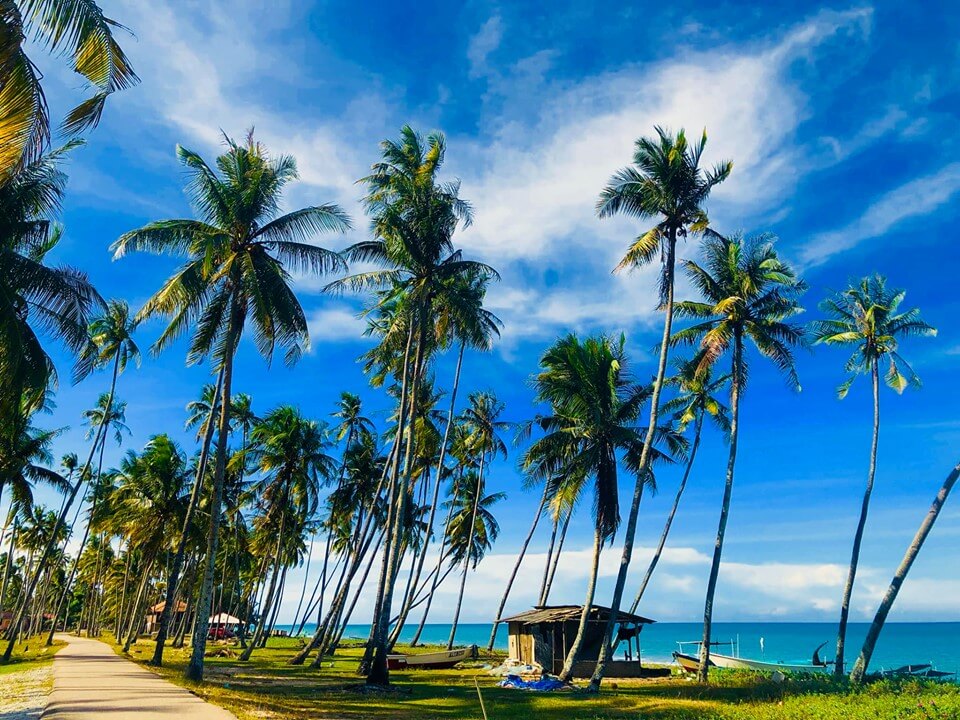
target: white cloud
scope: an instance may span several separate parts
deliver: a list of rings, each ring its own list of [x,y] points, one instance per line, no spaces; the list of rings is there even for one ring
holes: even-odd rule
[[[488,56],[499,47],[503,35],[502,21],[500,15],[495,15],[487,20],[476,34],[472,36],[468,44],[467,55],[470,67],[469,71],[470,77],[476,78],[482,76],[488,72]]]
[[[800,255],[801,262],[806,267],[820,265],[834,255],[853,248],[865,241],[882,236],[905,221],[928,215],[952,199],[960,189],[960,163],[952,163],[929,175],[912,180],[888,192],[875,201],[859,218],[845,227],[819,234],[811,239],[803,248]]]
[[[313,312],[308,319],[309,332],[312,343],[327,341],[356,341],[360,339],[366,326],[364,320],[358,316],[358,311],[353,307],[344,303],[329,303],[328,305]]]

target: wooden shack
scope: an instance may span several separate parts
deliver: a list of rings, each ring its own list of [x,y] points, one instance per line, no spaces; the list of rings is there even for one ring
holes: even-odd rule
[[[538,663],[546,673],[557,674],[561,671],[570,648],[577,634],[583,605],[561,605],[557,606],[539,606],[527,611],[504,619],[508,626],[509,640],[509,658],[528,664]],[[623,660],[612,660],[607,667],[606,677],[639,677],[660,674],[642,667],[640,644],[640,632],[644,625],[654,623],[651,619],[621,611],[617,615],[618,652],[623,654]],[[612,610],[601,606],[592,606],[585,632],[585,636],[574,665],[574,676],[585,677],[592,673],[603,639],[606,626]]]
[[[161,617],[165,607],[165,601],[162,601],[148,608],[145,619],[145,626],[143,632],[151,635],[157,631]],[[182,601],[177,601],[170,620],[172,628],[181,622],[183,615],[187,609],[186,603]]]

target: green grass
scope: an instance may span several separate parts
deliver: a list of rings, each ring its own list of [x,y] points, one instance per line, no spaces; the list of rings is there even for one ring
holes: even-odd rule
[[[181,678],[188,651],[167,648],[162,675],[216,704],[229,708],[243,720],[329,718],[428,720],[432,718],[482,718],[475,683],[479,683],[489,720],[949,720],[960,718],[960,687],[912,681],[876,683],[856,692],[827,678],[790,679],[782,684],[748,673],[722,673],[707,687],[679,677],[654,680],[608,681],[599,696],[573,692],[533,693],[499,688],[480,666],[436,671],[399,671],[390,673],[397,691],[388,693],[364,692],[356,670],[361,648],[344,647],[319,670],[286,664],[300,644],[293,639],[272,639],[268,647],[257,651],[246,664],[233,657],[208,657],[204,684],[191,684]],[[144,663],[152,654],[153,642],[141,641],[132,649],[131,658]]]
[[[43,665],[52,662],[54,654],[65,644],[61,641],[55,640],[53,646],[45,646],[45,636],[30,639],[15,646],[10,660],[7,664],[0,663],[0,675],[29,670]],[[6,641],[2,644],[5,648]]]

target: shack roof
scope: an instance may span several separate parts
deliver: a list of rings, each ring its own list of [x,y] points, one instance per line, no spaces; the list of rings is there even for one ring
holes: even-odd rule
[[[553,623],[579,620],[583,609],[583,605],[558,605],[556,606],[538,606],[530,610],[503,619],[502,622],[516,622],[524,624]],[[620,610],[617,615],[617,623],[648,624],[656,621]],[[607,622],[611,614],[611,608],[594,605],[590,611],[589,622]]]

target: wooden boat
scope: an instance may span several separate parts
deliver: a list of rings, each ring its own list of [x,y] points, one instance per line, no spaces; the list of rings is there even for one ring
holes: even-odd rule
[[[411,669],[438,669],[451,668],[463,661],[477,658],[477,645],[471,645],[469,647],[437,652],[407,655],[401,654],[391,654],[387,656],[388,669],[392,670]]]
[[[929,663],[922,664],[912,664],[889,670],[882,670],[874,674],[877,678],[919,678],[943,681],[951,681],[956,680],[957,673],[937,670]]]
[[[766,672],[778,671],[782,672],[801,673],[824,672],[833,665],[819,659],[819,650],[822,645],[814,651],[812,663],[794,663],[772,662],[743,658],[734,653],[734,645],[731,640],[731,655],[711,652],[709,666],[722,668]],[[693,673],[699,669],[699,640],[687,643],[679,643],[680,650],[673,653],[674,659],[685,672]],[[683,645],[697,645],[697,653],[683,652]]]

